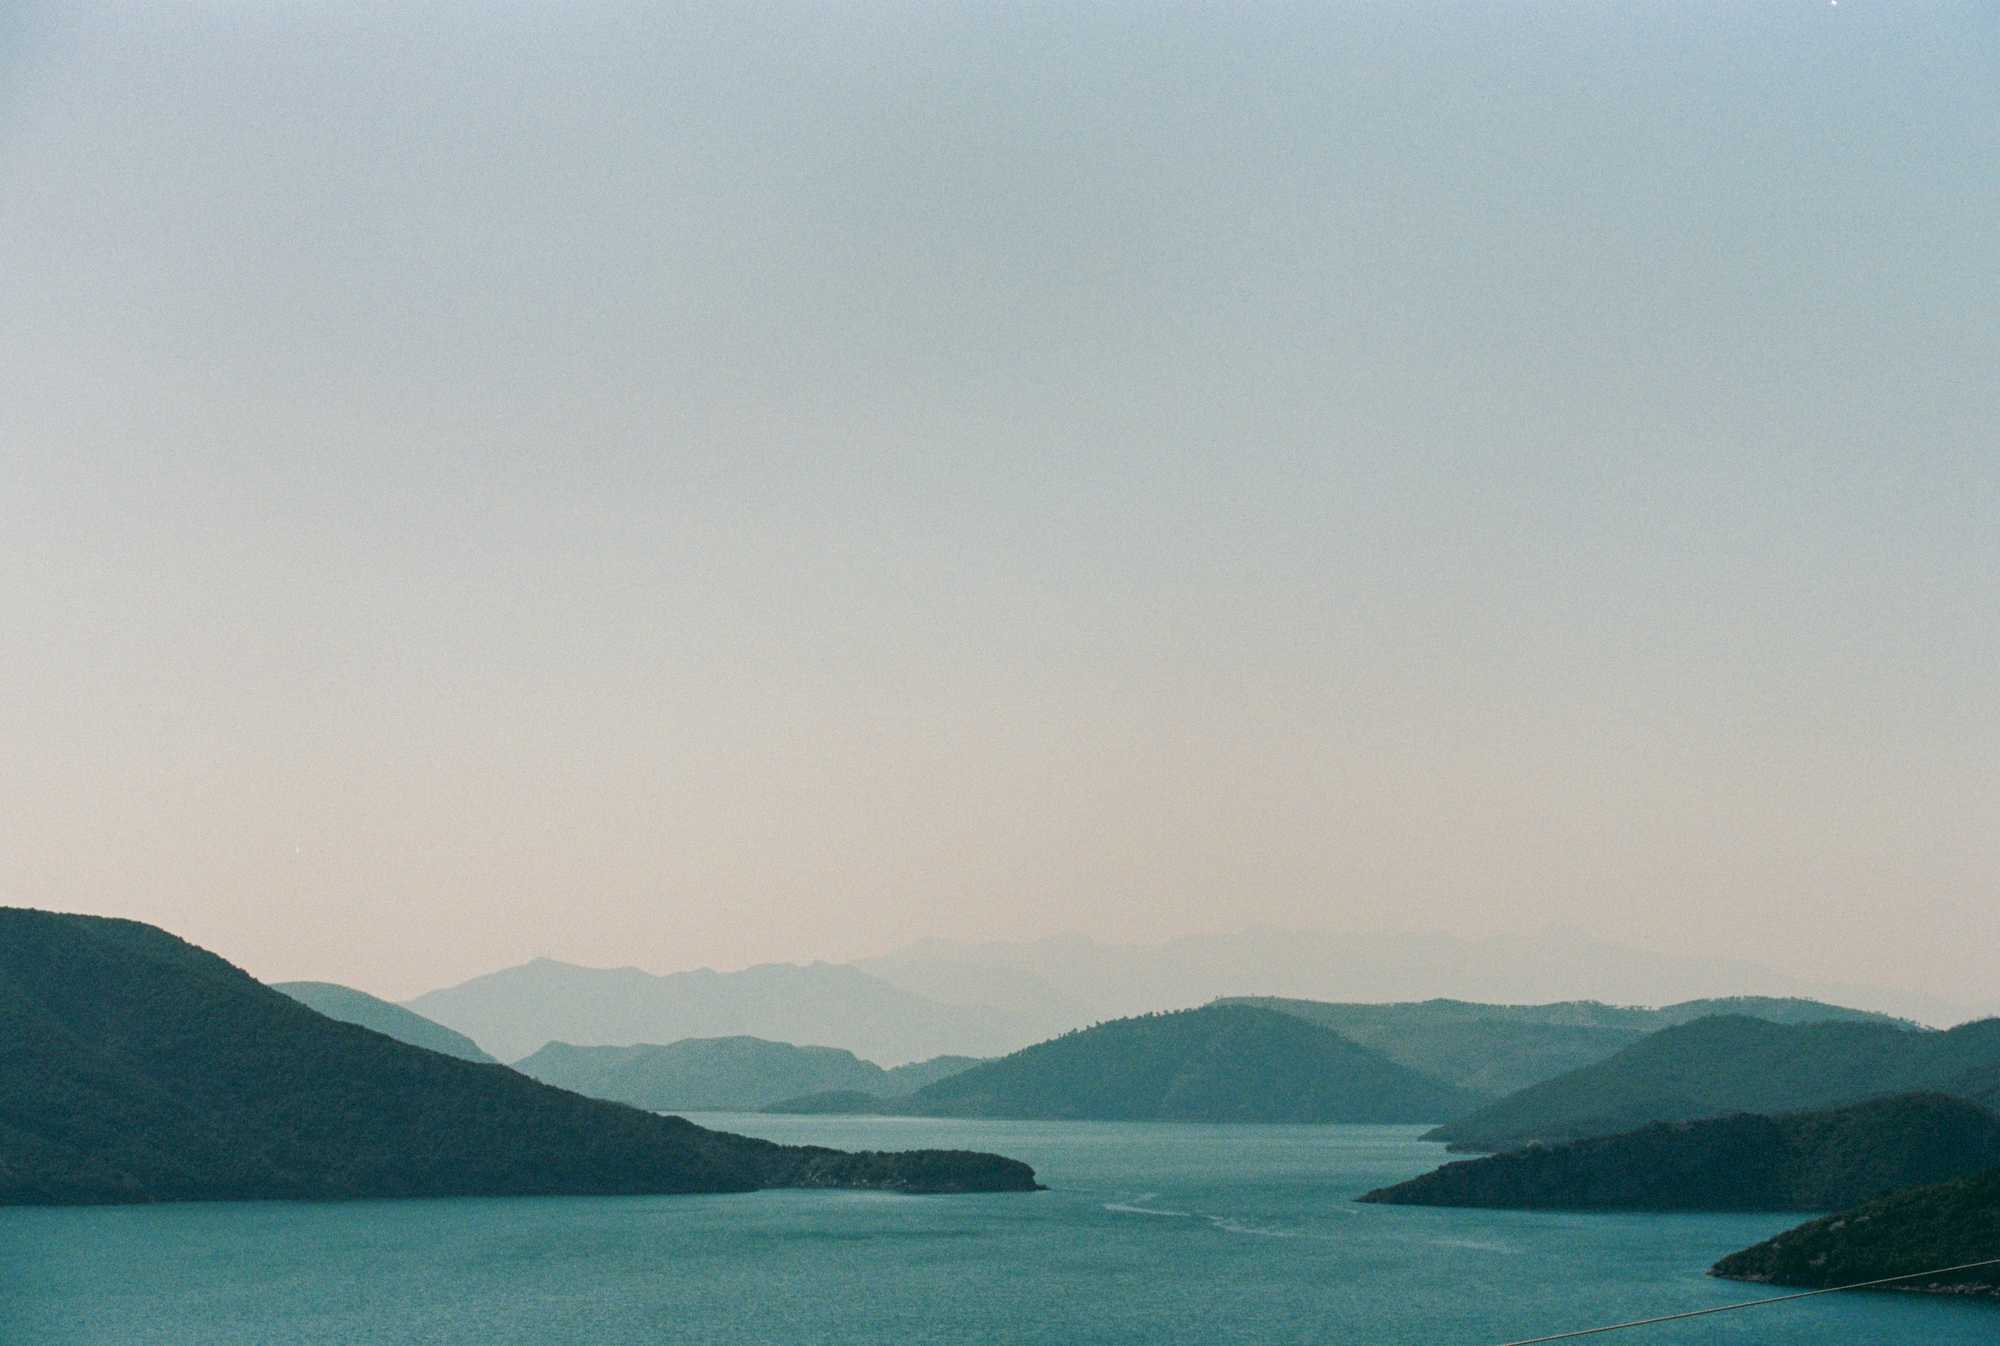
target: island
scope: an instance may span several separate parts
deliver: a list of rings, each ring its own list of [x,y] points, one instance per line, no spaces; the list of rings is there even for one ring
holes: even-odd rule
[[[1655,1124],[1619,1134],[1450,1163],[1425,1175],[1360,1196],[1362,1202],[1463,1207],[1588,1210],[1826,1210],[1852,1205],[1902,1187],[1951,1179],[2000,1165],[2000,1117],[1968,1101],[1938,1094],[1910,1094],[1868,1101],[1838,1109],[1767,1116],[1754,1114]]]

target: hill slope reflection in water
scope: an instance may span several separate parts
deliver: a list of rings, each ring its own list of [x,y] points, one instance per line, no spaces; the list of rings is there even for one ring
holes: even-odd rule
[[[1241,1343],[1467,1346],[1742,1299],[1747,1288],[1702,1274],[1720,1256],[1796,1224],[1797,1215],[1585,1215],[1356,1205],[1351,1196],[1423,1172],[1443,1157],[1418,1126],[1224,1126],[709,1115],[692,1120],[779,1140],[858,1148],[960,1147],[997,1151],[1030,1161],[1054,1190],[1033,1196],[903,1197],[870,1193],[777,1191],[725,1197],[553,1198],[0,1210],[0,1340],[45,1344],[509,1346],[566,1342],[635,1346],[682,1342],[848,1346],[1230,1346]],[[1833,1297],[1630,1333],[1637,1346],[1805,1346],[1835,1340],[1990,1346],[2000,1335],[2000,1312],[1991,1304],[1885,1294]]]

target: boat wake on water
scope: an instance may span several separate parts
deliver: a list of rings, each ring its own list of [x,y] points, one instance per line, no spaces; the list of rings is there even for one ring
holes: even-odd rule
[[[1145,1193],[1124,1201],[1106,1202],[1101,1208],[1108,1212],[1162,1218],[1178,1218],[1196,1220],[1227,1233],[1273,1238],[1323,1238],[1328,1236],[1312,1234],[1304,1231],[1272,1228],[1244,1223],[1229,1216],[1165,1208],[1144,1204],[1156,1200],[1158,1193]]]

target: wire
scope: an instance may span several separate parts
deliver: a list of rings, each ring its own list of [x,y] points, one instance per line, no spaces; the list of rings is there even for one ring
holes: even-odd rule
[[[1504,1343],[1501,1346],[1534,1346],[1661,1323],[1792,1301],[1810,1297],[1987,1267],[2000,1266],[2000,1257],[1987,1260],[1766,1298],[1575,1330]]]

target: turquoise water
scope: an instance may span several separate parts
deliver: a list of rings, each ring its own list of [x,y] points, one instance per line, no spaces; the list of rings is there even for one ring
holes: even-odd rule
[[[1702,1276],[1716,1256],[1795,1223],[1796,1216],[1585,1216],[1358,1206],[1354,1193],[1425,1170],[1442,1156],[1411,1127],[1248,1127],[704,1116],[697,1121],[779,1139],[871,1148],[943,1146],[997,1150],[1032,1162],[1053,1190],[1035,1195],[918,1198],[856,1193],[779,1192],[723,1197],[469,1200],[0,1210],[0,1342],[8,1346],[211,1346],[633,1346],[669,1343],[1125,1346],[1344,1343],[1481,1346],[1559,1330],[1755,1297],[1760,1290]],[[1602,1338],[1635,1346],[1733,1342],[1737,1346],[1996,1346],[2000,1306],[1882,1293],[1830,1297]]]

